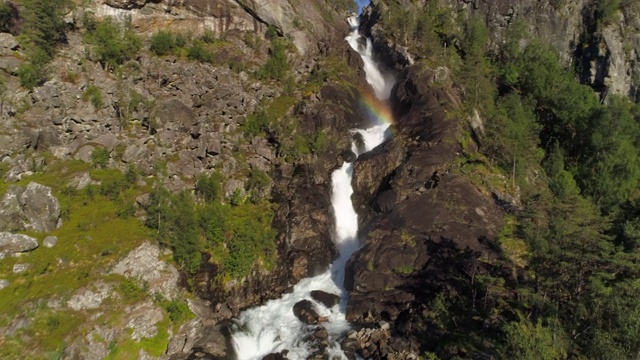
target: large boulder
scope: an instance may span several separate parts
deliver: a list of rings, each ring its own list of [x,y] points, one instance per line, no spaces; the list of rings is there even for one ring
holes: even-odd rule
[[[316,311],[312,302],[308,300],[302,300],[295,304],[292,309],[295,316],[301,321],[306,324],[312,325],[318,323],[320,317]]]
[[[166,101],[159,103],[152,114],[151,119],[150,127],[155,129],[156,131],[162,129],[168,129],[187,132],[193,124],[195,119],[195,114],[192,108],[186,105],[181,101],[177,99],[171,99]]]
[[[193,345],[191,355],[189,358],[227,359],[231,357],[228,341],[229,332],[227,324],[223,321],[212,326],[205,327],[202,331],[203,336],[196,341]]]
[[[34,182],[30,182],[25,189],[17,186],[10,187],[5,194],[0,202],[0,230],[11,231],[32,230],[40,232],[49,232],[55,230],[60,224],[60,205],[58,201],[52,194],[51,188],[45,186]]]
[[[174,267],[159,259],[161,252],[158,246],[149,242],[146,242],[141,245],[132,251],[123,259],[115,265],[111,271],[113,273],[136,279],[147,284],[151,292],[157,292],[162,294],[169,299],[174,299],[178,293],[177,285],[179,276],[178,272]]]
[[[38,242],[35,238],[25,235],[21,234],[17,234],[6,232],[0,232],[0,254],[12,254],[22,252],[30,251],[38,247]]]
[[[327,308],[331,308],[336,305],[340,303],[340,296],[338,295],[319,290],[313,290],[310,294],[313,299],[318,302],[324,304]]]

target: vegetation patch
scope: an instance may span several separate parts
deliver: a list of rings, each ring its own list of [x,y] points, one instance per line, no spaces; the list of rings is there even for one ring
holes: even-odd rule
[[[25,314],[32,324],[19,331],[14,338],[8,338],[0,349],[0,358],[14,358],[17,353],[30,358],[53,356],[63,350],[65,345],[81,332],[86,320],[83,314],[65,309],[66,303],[77,290],[86,287],[104,278],[104,273],[114,262],[152,236],[138,219],[118,217],[118,204],[107,193],[102,194],[92,186],[80,191],[67,187],[68,182],[76,176],[89,169],[91,165],[78,161],[72,160],[47,165],[45,169],[31,176],[23,178],[17,185],[24,186],[31,180],[51,187],[55,196],[59,199],[64,215],[63,225],[49,234],[26,232],[41,242],[46,235],[55,235],[59,240],[53,248],[40,247],[19,258],[8,258],[0,262],[0,276],[10,281],[9,287],[3,290],[3,299],[0,303],[0,326],[7,326],[13,321],[16,314]],[[124,175],[117,170],[92,170],[92,179],[104,182]],[[23,273],[15,274],[11,270],[15,263],[28,263],[32,267]],[[49,300],[59,303],[62,309],[58,310],[48,309],[46,305]],[[24,343],[20,338],[22,333],[34,340]],[[125,191],[136,192],[132,187]]]

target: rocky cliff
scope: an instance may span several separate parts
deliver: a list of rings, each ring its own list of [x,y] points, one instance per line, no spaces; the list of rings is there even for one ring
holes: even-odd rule
[[[231,318],[241,310],[278,296],[295,282],[328,266],[335,254],[330,232],[329,174],[349,140],[347,131],[363,119],[356,112],[356,89],[362,80],[359,59],[342,40],[348,29],[344,12],[324,0],[305,3],[237,1],[87,1],[65,13],[65,40],[47,66],[47,80],[30,90],[20,86],[19,70],[29,64],[30,46],[15,39],[18,28],[2,34],[1,65],[5,79],[1,110],[0,151],[4,215],[1,226],[7,244],[2,245],[1,290],[15,294],[6,300],[0,327],[5,357],[13,358],[25,350],[35,358],[49,352],[63,358],[103,358],[107,356],[186,357],[190,352],[229,357],[219,320]],[[274,218],[276,261],[268,266],[256,263],[248,275],[238,278],[223,277],[221,261],[214,251],[202,252],[199,268],[193,273],[165,264],[173,255],[146,242],[156,235],[143,227],[145,210],[153,200],[152,189],[165,186],[171,193],[192,192],[199,177],[219,172],[222,202],[250,202],[250,173],[269,174],[257,195],[278,207]],[[87,37],[93,26],[111,18],[133,30],[143,43],[142,49],[126,62],[115,67],[102,63],[96,44]],[[278,79],[253,75],[274,56],[273,42],[265,36],[271,27],[285,45],[286,78]],[[170,55],[160,56],[148,50],[152,36],[161,30],[182,36],[188,45]],[[264,110],[272,127],[247,132],[249,118]],[[194,58],[187,50],[201,45],[207,57]],[[15,2],[15,12],[27,14],[22,2]],[[44,328],[48,335],[39,340],[29,340]],[[40,309],[25,318],[19,309]],[[37,248],[38,243],[51,244],[53,250]],[[30,231],[34,238],[14,232]],[[53,281],[64,286],[45,286]],[[33,278],[36,284],[24,287]]]
[[[590,85],[603,96],[619,94],[636,99],[640,61],[640,9],[635,1],[616,2],[612,1],[582,0],[560,1],[484,1],[447,0],[433,3],[431,7],[440,9],[441,39],[451,47],[458,47],[462,32],[460,25],[477,15],[488,27],[491,47],[495,50],[516,32],[525,35],[520,44],[522,46],[531,41],[538,41],[551,45],[557,50],[564,65],[574,67],[581,75],[581,82]],[[403,38],[395,38],[385,31],[379,20],[389,10],[388,1],[372,1],[372,6],[364,13],[369,24],[363,29],[372,35],[381,52],[385,49],[395,49],[386,53],[395,59],[397,64],[413,60],[416,56]],[[408,14],[423,6],[421,2],[401,1],[400,6],[406,9]]]

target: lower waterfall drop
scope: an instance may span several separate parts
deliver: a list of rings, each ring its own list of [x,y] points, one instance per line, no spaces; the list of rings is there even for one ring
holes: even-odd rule
[[[329,346],[324,351],[329,354],[331,359],[346,359],[338,341],[350,330],[350,325],[345,317],[345,312],[348,293],[343,289],[345,264],[360,245],[357,237],[358,231],[358,217],[351,202],[353,163],[345,162],[331,174],[332,187],[331,202],[335,219],[335,241],[339,256],[325,273],[301,280],[294,288],[292,292],[284,295],[279,299],[269,301],[263,305],[245,311],[236,319],[232,337],[232,342],[237,360],[259,360],[268,354],[286,351],[286,357],[290,359],[305,359],[315,351],[309,339],[318,326],[305,324],[294,315],[293,307],[302,300],[312,301],[314,308],[320,317],[327,320],[321,324],[327,330]],[[360,134],[361,144],[352,143],[352,150],[357,156],[369,151],[384,142],[387,128],[391,125],[390,111],[378,101],[388,99],[394,80],[384,76],[372,58],[371,42],[367,38],[363,45],[361,36],[358,32],[358,17],[353,17],[348,20],[352,31],[346,38],[352,48],[360,54],[364,62],[367,81],[375,91],[376,99],[367,99],[365,95],[362,101],[372,118],[377,124],[367,129],[352,129],[353,134]],[[311,300],[311,293],[315,290],[340,295],[341,303],[330,308]]]

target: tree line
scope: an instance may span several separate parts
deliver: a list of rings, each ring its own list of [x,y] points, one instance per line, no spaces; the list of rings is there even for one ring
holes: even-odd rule
[[[437,335],[424,349],[431,357],[454,358],[472,353],[489,353],[499,358],[522,359],[621,359],[636,358],[640,350],[640,193],[640,106],[623,96],[608,96],[603,102],[591,87],[579,83],[577,69],[563,65],[557,52],[547,44],[529,37],[524,23],[516,21],[507,30],[506,41],[497,47],[489,47],[488,30],[482,18],[456,19],[446,13],[447,7],[438,7],[438,0],[415,5],[413,13],[394,2],[385,2],[388,15],[381,18],[387,35],[410,47],[426,66],[443,65],[451,68],[462,91],[466,112],[479,111],[484,119],[485,133],[480,136],[479,145],[486,167],[496,167],[509,177],[521,200],[521,210],[512,210],[508,227],[501,235],[519,239],[526,247],[524,270],[528,279],[514,285],[499,284],[499,276],[492,279],[491,285],[465,284],[493,298],[495,307],[484,309],[463,301],[464,295],[444,292],[429,301],[430,312],[425,318]],[[600,24],[610,22],[619,6],[629,6],[618,1],[598,1],[593,10]],[[516,293],[516,298],[490,294],[491,286]],[[461,324],[466,324],[471,335],[454,336]],[[455,311],[471,314],[472,321]]]

